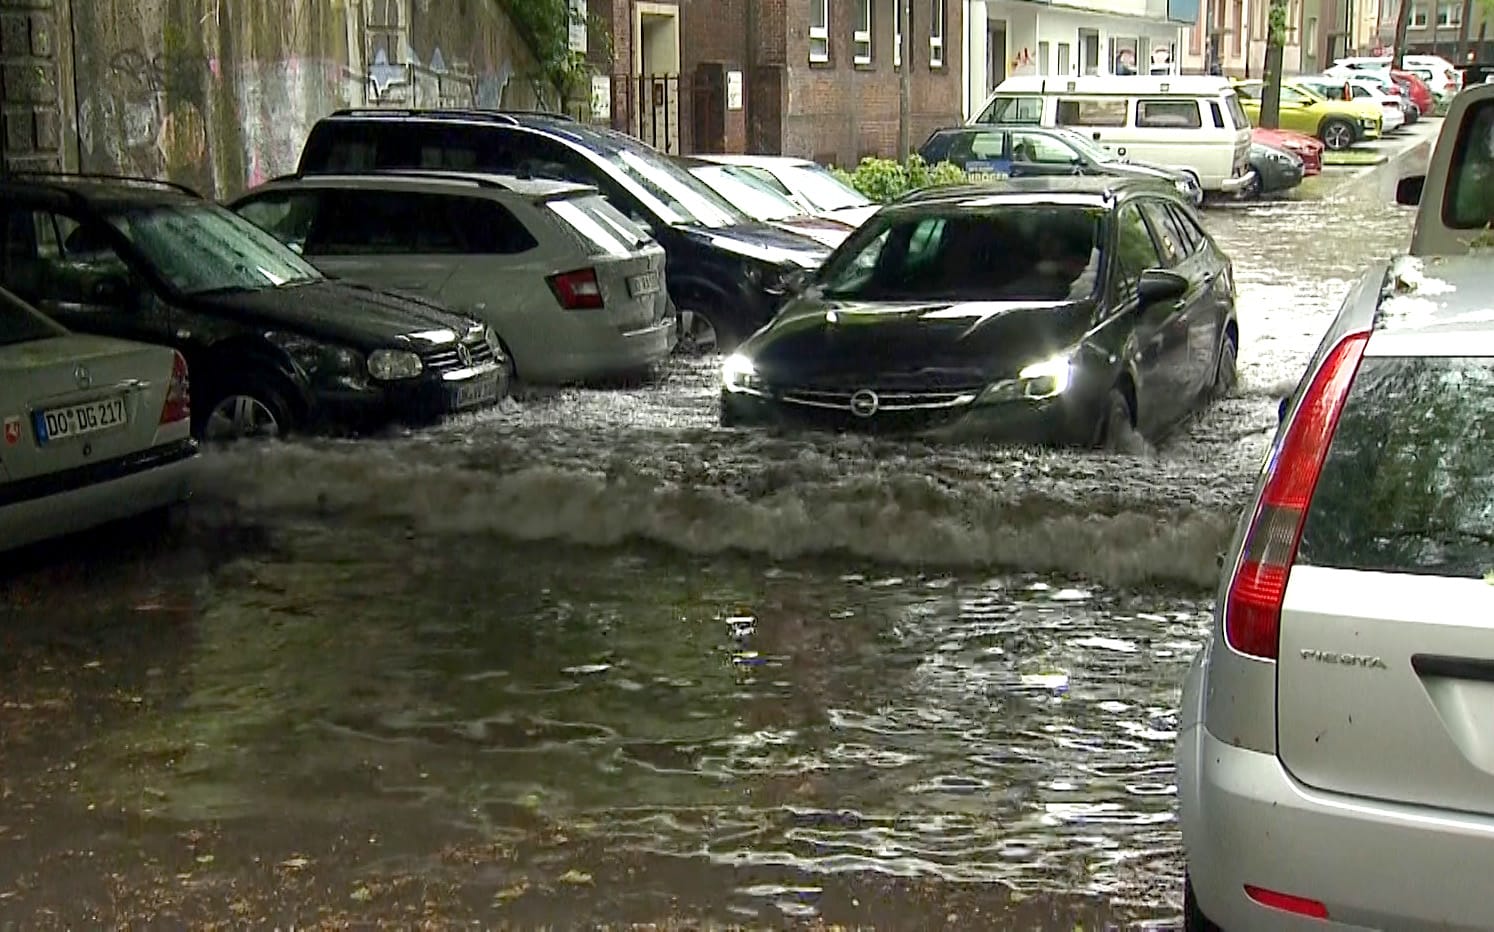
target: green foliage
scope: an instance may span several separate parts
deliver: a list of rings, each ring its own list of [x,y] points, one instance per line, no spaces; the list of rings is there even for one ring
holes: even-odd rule
[[[1284,45],[1288,32],[1288,8],[1285,0],[1271,0],[1268,18],[1268,42],[1278,45]]]
[[[881,203],[889,202],[913,190],[934,186],[965,183],[967,174],[955,164],[944,162],[929,166],[919,155],[913,154],[905,165],[900,165],[896,160],[868,157],[863,159],[853,172],[834,169],[837,176],[871,200]]]
[[[585,55],[571,50],[569,40],[570,26],[583,22],[566,0],[496,0],[536,59],[540,79],[557,94],[563,107],[569,100],[589,94],[590,69]],[[603,53],[606,57],[611,58],[610,38],[600,20],[593,16],[587,24],[592,35],[600,35],[607,46]]]

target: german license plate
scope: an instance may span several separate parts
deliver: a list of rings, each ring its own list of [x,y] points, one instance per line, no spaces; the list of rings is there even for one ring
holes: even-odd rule
[[[460,411],[488,404],[498,399],[500,384],[499,376],[495,374],[474,379],[453,388],[450,393],[452,410]]]
[[[34,412],[34,427],[39,444],[126,426],[128,420],[124,397],[117,396],[86,403]]]
[[[660,289],[660,277],[657,271],[651,271],[632,276],[628,279],[628,287],[630,296],[635,297],[657,293]]]

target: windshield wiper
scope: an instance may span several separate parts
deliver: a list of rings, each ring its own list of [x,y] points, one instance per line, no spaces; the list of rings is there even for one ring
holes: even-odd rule
[[[262,289],[241,285],[226,285],[217,287],[192,291],[187,294],[195,297],[208,296],[219,296],[254,292]]]

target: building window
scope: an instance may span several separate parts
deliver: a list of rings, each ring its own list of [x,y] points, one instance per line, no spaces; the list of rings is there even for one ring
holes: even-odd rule
[[[1286,34],[1282,40],[1287,44],[1293,44],[1297,41],[1299,26],[1302,20],[1300,0],[1290,0],[1286,28]]]
[[[903,37],[904,33],[903,24],[903,0],[893,0],[893,40],[894,44],[893,55],[894,68],[898,68],[902,65]]]
[[[1462,3],[1439,3],[1438,8],[1437,23],[1438,27],[1461,27]]]
[[[932,0],[932,8],[930,26],[930,68],[942,68],[944,64],[944,41],[946,21],[946,0]]]
[[[873,23],[872,8],[873,0],[856,0],[856,18],[853,36],[853,62],[858,65],[869,65],[872,61],[872,29]]]
[[[1057,75],[1067,76],[1071,74],[1071,48],[1069,43],[1057,43]]]
[[[1316,55],[1318,44],[1318,20],[1315,16],[1307,19],[1305,45],[1308,50],[1309,54]]]
[[[1050,43],[1046,41],[1040,41],[1038,44],[1038,74],[1042,76],[1049,76],[1050,72],[1049,68],[1050,64]]]
[[[813,63],[823,63],[829,61],[829,0],[810,0],[809,61]]]
[[[1411,28],[1426,28],[1428,24],[1428,11],[1426,7],[1418,4],[1419,5],[1412,5],[1409,24]]]

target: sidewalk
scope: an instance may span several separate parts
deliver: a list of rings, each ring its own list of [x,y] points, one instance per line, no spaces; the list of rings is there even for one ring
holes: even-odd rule
[[[1393,200],[1396,184],[1400,178],[1425,171],[1443,123],[1441,117],[1426,117],[1388,137],[1357,145],[1350,150],[1356,158],[1375,157],[1374,161],[1338,166],[1325,164],[1321,175],[1313,181],[1312,197],[1372,197],[1379,200]]]

